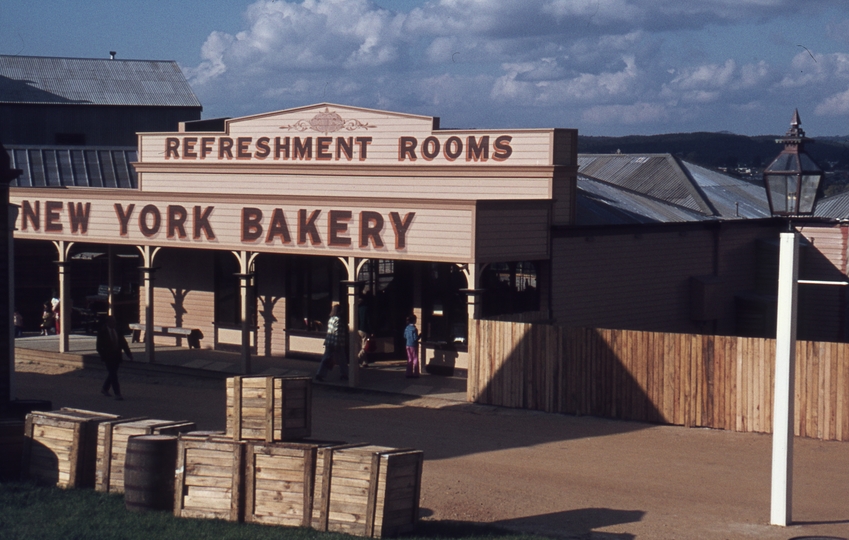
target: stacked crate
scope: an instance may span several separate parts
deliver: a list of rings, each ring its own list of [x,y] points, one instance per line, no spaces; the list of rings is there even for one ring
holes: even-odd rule
[[[58,411],[42,412],[33,412],[27,415],[25,426],[25,435],[22,466],[23,476],[41,483],[63,487],[94,487],[97,449],[97,431],[100,423],[120,418],[118,415],[66,408]]]
[[[124,489],[124,467],[129,437],[139,435],[176,435],[180,433],[195,430],[195,423],[187,421],[175,421],[139,418],[113,420],[100,423],[98,427],[95,489],[99,491],[122,493]]]
[[[216,436],[180,434],[178,443],[177,462],[175,477],[174,516],[181,517],[219,519],[234,521],[242,521],[244,514],[244,459],[246,443]]]
[[[239,376],[226,379],[226,430],[224,436],[209,433],[181,434],[178,444],[178,460],[175,484],[175,516],[225,519],[233,521],[254,520],[255,514],[245,517],[245,471],[246,453],[253,443],[262,443],[268,452],[275,453],[274,445],[309,437],[311,430],[312,393],[310,377]],[[256,472],[260,473],[261,486],[263,473],[275,475],[274,467],[269,464],[259,470],[254,466],[257,453],[251,449],[251,505],[259,495],[260,502],[265,501],[262,491],[256,492]],[[276,460],[279,466],[284,459]]]
[[[320,449],[317,456],[316,475],[316,493],[312,519],[312,527],[321,531],[333,531],[368,537],[381,538],[411,531],[418,520],[423,454],[420,450],[400,449],[371,445],[351,445],[341,447]]]
[[[310,527],[313,509],[315,475],[317,452],[323,448],[338,447],[340,443],[314,441],[269,443],[253,441],[247,444],[246,471],[246,485],[245,520],[265,524]]]
[[[227,406],[226,435],[236,440],[259,440],[267,442],[292,441],[309,437],[311,433],[312,395],[311,378],[305,377],[250,376],[252,377],[228,377],[226,384],[226,400]]]

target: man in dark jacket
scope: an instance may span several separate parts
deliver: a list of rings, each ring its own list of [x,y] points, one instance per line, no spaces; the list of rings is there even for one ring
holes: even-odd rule
[[[125,352],[130,360],[132,360],[132,354],[126,339],[117,330],[116,319],[112,316],[108,316],[99,329],[96,342],[96,348],[102,360],[106,366],[108,374],[101,390],[101,393],[108,397],[112,395],[109,393],[110,385],[114,392],[116,400],[123,400],[121,393],[117,375],[118,368],[122,360],[122,352]]]

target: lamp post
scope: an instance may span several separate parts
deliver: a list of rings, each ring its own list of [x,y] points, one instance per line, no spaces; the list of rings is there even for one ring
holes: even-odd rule
[[[823,172],[804,151],[804,143],[809,141],[800,126],[799,114],[796,110],[791,121],[791,126],[785,136],[775,141],[785,145],[784,149],[764,170],[764,182],[772,215],[788,217],[788,231],[780,234],[776,343],[773,420],[773,445],[770,524],[785,526],[791,522],[792,498],[792,460],[794,429],[795,358],[797,319],[797,301],[799,234],[792,229],[791,218],[812,215]]]

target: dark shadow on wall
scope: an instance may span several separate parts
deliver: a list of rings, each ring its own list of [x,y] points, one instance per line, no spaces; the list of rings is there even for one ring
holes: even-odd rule
[[[736,334],[743,336],[775,338],[779,255],[779,239],[777,233],[774,238],[757,240],[755,244],[756,262],[754,289],[738,292],[736,296]],[[849,292],[845,286],[799,284],[797,305],[798,309],[797,339],[807,341],[849,342]],[[803,234],[800,239],[799,258],[799,280],[806,280],[838,283],[847,281],[846,275],[833,261],[844,257],[845,245],[841,228],[801,228]],[[804,236],[806,230],[811,237]]]
[[[274,308],[279,301],[284,298],[280,296],[264,295],[257,295],[257,300],[260,306],[259,310],[259,314],[264,330],[264,344],[265,356],[272,356],[272,340],[275,330],[274,325],[279,321],[274,315]]]
[[[174,327],[183,328],[183,319],[187,311],[184,306],[184,302],[190,291],[182,288],[170,288],[168,289],[172,296],[173,302],[169,305],[172,307],[174,315]],[[177,346],[182,346],[183,338],[178,336],[177,341]]]
[[[800,284],[798,288],[798,323],[797,336],[799,340],[816,341],[845,342],[849,341],[849,303],[846,298],[849,293],[846,286]],[[803,236],[801,240],[799,279],[839,283],[847,281],[847,277],[822,251],[839,252],[841,257],[845,257],[844,248],[836,249],[831,245],[835,240],[828,238],[817,238],[807,239]],[[847,242],[839,235],[843,243]]]

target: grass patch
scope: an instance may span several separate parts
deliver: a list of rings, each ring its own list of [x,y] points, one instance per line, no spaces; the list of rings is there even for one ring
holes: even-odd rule
[[[126,511],[122,495],[100,493],[93,490],[39,487],[28,483],[0,483],[0,539],[31,540],[143,540],[160,539],[186,540],[203,539],[226,540],[338,540],[356,538],[345,534],[321,532],[306,528],[266,526],[248,523],[242,524],[216,520],[180,519],[167,512],[153,512],[139,513]],[[422,521],[413,534],[404,536],[407,540],[442,538],[447,539],[455,538],[469,540],[534,540],[544,538],[511,533],[492,527],[465,523]]]

